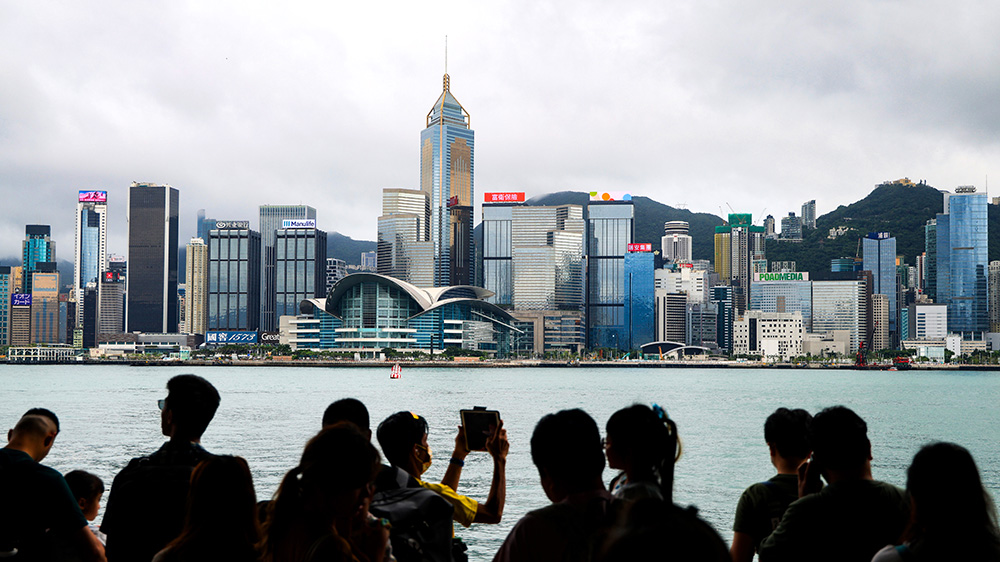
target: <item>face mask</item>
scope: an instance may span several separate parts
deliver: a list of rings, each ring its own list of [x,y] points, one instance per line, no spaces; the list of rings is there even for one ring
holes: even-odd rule
[[[424,474],[430,467],[432,463],[432,452],[430,446],[424,447],[418,444],[418,446],[426,451],[427,456],[427,460],[422,463],[421,470],[420,474]]]

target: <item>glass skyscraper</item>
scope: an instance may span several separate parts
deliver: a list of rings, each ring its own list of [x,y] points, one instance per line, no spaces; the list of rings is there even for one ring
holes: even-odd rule
[[[302,205],[261,205],[259,209],[260,215],[261,259],[260,273],[261,277],[259,302],[260,306],[260,315],[259,326],[262,331],[274,331],[277,327],[277,317],[275,313],[276,302],[275,251],[275,232],[283,227],[286,220],[316,220],[316,210],[310,206]]]
[[[654,257],[651,251],[625,252],[624,261],[624,311],[627,342],[623,342],[622,348],[632,350],[646,344],[656,341],[656,323],[654,287]],[[679,324],[683,327],[685,323],[682,316]],[[686,341],[682,336],[679,341]]]
[[[899,307],[896,268],[896,239],[885,232],[875,232],[867,235],[862,241],[863,261],[863,270],[872,272],[873,278],[872,293],[885,295],[888,300],[888,319],[889,345],[895,346],[899,340],[898,320],[899,314]],[[878,329],[873,326],[873,331]]]
[[[75,247],[74,258],[74,277],[73,284],[76,304],[75,325],[78,329],[84,328],[84,292],[88,286],[96,288],[99,301],[101,284],[100,277],[107,269],[107,214],[106,191],[80,191],[76,211]],[[96,326],[89,326],[88,329],[93,329],[96,335]],[[99,310],[94,316],[99,316]]]
[[[987,194],[976,192],[976,188],[971,186],[957,187],[954,194],[944,194],[944,212],[936,216],[937,252],[937,301],[948,306],[948,331],[968,336],[989,331],[988,296],[988,257],[987,253],[988,235]]]
[[[450,92],[450,76],[445,74],[443,80],[443,91],[426,117],[426,128],[420,133],[421,153],[421,189],[428,195],[430,210],[429,240],[433,243],[434,260],[433,264],[434,286],[467,285],[472,280],[473,234],[472,213],[474,202],[474,132],[470,127],[470,115]]]
[[[36,269],[36,263],[55,262],[55,243],[51,238],[51,229],[49,225],[26,225],[25,230],[25,239],[22,246],[22,254],[23,280],[22,293],[31,293],[32,279],[31,275]]]
[[[801,281],[757,281],[753,283],[751,294],[750,309],[770,313],[786,313],[799,312],[802,317],[803,326],[806,332],[812,332],[812,283],[806,279]]]
[[[382,216],[378,217],[378,229],[376,271],[380,274],[390,276],[423,287],[433,287],[433,258],[428,251],[429,202],[427,194],[420,190],[387,188],[383,190]]]
[[[177,331],[178,323],[177,276],[178,256],[178,219],[179,197],[178,190],[166,185],[133,182],[129,189],[127,220],[128,228],[128,274],[126,278],[126,332],[173,333]]]
[[[604,202],[591,201],[588,207],[587,256],[587,300],[588,349],[606,347],[624,349],[627,345],[625,307],[625,254],[629,244],[634,242],[634,206],[630,198],[624,201]]]
[[[325,273],[327,250],[327,232],[313,228],[285,228],[276,231],[275,242],[275,279],[276,301],[275,317],[299,315],[299,305],[304,299],[325,297]]]
[[[207,330],[256,331],[260,326],[260,294],[261,234],[249,229],[249,221],[217,221],[217,227],[208,231],[208,304],[207,311],[208,321]]]
[[[925,281],[924,292],[931,301],[937,302],[937,223],[936,219],[929,219],[924,227],[925,237]]]

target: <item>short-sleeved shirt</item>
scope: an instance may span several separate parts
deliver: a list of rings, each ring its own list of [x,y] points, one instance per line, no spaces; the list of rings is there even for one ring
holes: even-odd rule
[[[43,560],[48,558],[47,554],[52,538],[87,526],[87,522],[62,475],[53,469],[40,464],[23,451],[3,447],[0,451],[0,495],[0,553],[18,549],[18,560]]]
[[[820,561],[869,561],[883,546],[897,541],[908,520],[909,502],[901,489],[886,483],[870,480],[852,480],[832,483],[819,492],[804,497],[790,504],[778,527],[762,544],[759,553],[761,562],[801,560]]]
[[[788,506],[798,499],[798,478],[796,474],[778,474],[767,481],[754,484],[746,489],[740,498],[737,506],[733,529],[736,532],[745,533],[751,536],[755,549],[759,550],[760,544],[776,528]]]
[[[195,443],[171,442],[166,443],[152,455],[135,458],[116,476],[110,491],[101,529],[107,536],[106,553],[110,562],[147,562],[170,541],[177,537],[182,529],[191,472],[198,463],[213,456]]]
[[[528,513],[517,522],[494,557],[492,562],[573,562],[590,559],[594,553],[594,549],[599,546],[608,527],[613,522],[612,495],[603,489],[570,495],[562,501]]]
[[[448,485],[426,482],[419,479],[415,479],[418,484],[422,487],[431,490],[445,498],[453,506],[454,510],[453,519],[464,527],[469,527],[474,520],[478,509],[478,502],[466,496],[461,495]]]

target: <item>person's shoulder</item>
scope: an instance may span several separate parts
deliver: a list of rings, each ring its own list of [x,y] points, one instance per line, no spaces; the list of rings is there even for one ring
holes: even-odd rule
[[[903,559],[896,547],[892,545],[887,545],[875,554],[871,562],[902,562]]]

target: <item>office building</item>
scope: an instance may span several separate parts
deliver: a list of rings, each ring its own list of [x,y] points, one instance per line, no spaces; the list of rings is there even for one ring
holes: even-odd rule
[[[185,297],[185,318],[184,333],[204,335],[207,331],[208,311],[208,273],[209,269],[208,246],[202,238],[192,238],[187,245]]]
[[[626,252],[624,262],[624,312],[628,342],[624,349],[633,350],[657,340],[655,331],[654,256],[644,243],[642,249]],[[685,341],[683,337],[677,341]]]
[[[899,306],[896,264],[896,239],[885,232],[874,232],[867,235],[862,241],[863,263],[863,270],[872,272],[873,278],[873,293],[886,295],[888,302],[888,319],[889,347],[877,349],[894,349],[899,340],[898,319]]]
[[[378,228],[376,269],[379,274],[393,277],[419,286],[428,287],[433,286],[433,259],[429,262],[425,259],[433,250],[433,244],[428,240],[429,216],[429,199],[425,192],[418,190],[388,188],[383,190],[382,214],[378,219]]]
[[[17,347],[32,345],[31,330],[32,297],[31,293],[16,293],[12,295],[10,305],[10,323],[9,342],[10,346]]]
[[[108,270],[102,276],[98,307],[98,340],[105,334],[114,334],[123,333],[124,329],[125,282],[124,274]]]
[[[1000,261],[991,261],[989,264],[989,277],[988,282],[989,302],[990,332],[1000,332]]]
[[[847,332],[850,353],[855,353],[862,344],[870,348],[872,276],[867,270],[859,272],[831,273],[822,276],[816,275],[812,280],[812,332],[817,334],[830,333],[843,330]]]
[[[917,294],[924,294],[926,283],[926,252],[916,255],[916,264],[915,269]]]
[[[763,260],[765,273],[766,267],[764,244],[764,228],[752,225],[752,216],[748,214],[729,214],[729,224],[715,228],[715,268],[720,277],[720,281],[734,288],[733,294],[735,314],[740,315],[745,311],[749,300],[750,287],[754,270],[754,262]]]
[[[937,302],[948,305],[948,327],[950,332],[960,334],[966,339],[980,339],[990,326],[988,307],[988,230],[987,197],[985,193],[977,193],[974,186],[957,187],[954,194],[944,193],[944,213],[936,215],[937,253]]]
[[[872,296],[872,342],[871,349],[878,351],[890,349],[891,341],[889,338],[889,296],[883,294],[875,293]]]
[[[764,231],[766,239],[777,239],[778,236],[776,232],[776,220],[772,215],[768,215],[764,220]]]
[[[831,260],[831,272],[841,273],[842,272],[848,272],[861,271],[863,266],[863,261],[856,258],[836,258]]]
[[[797,313],[768,313],[760,311],[748,311],[735,322],[733,328],[734,354],[750,355],[787,361],[802,354],[803,329],[801,316]]]
[[[801,240],[802,238],[803,227],[801,217],[797,217],[794,212],[789,212],[788,216],[781,219],[781,238],[788,240]]]
[[[925,340],[944,341],[948,335],[947,320],[947,305],[932,303],[914,303],[907,307],[906,313],[908,318],[909,331],[906,335],[908,340]]]
[[[5,346],[10,344],[10,324],[11,320],[10,315],[11,300],[14,293],[14,281],[10,266],[0,266],[0,346]]]
[[[327,233],[312,226],[301,226],[289,225],[288,228],[278,229],[275,234],[275,273],[276,281],[275,288],[276,316],[295,315],[299,314],[299,303],[305,299],[325,297],[325,287],[327,244]]]
[[[686,343],[688,337],[687,324],[688,296],[682,293],[669,292],[664,289],[656,289],[654,293],[655,297],[655,326],[654,339],[642,343],[649,343],[649,341],[660,341],[680,343]]]
[[[275,313],[276,304],[275,245],[275,234],[277,230],[285,227],[287,221],[306,221],[302,223],[287,223],[291,224],[312,224],[312,228],[316,226],[316,209],[306,205],[263,205],[259,206],[261,249],[260,282],[258,302],[260,303],[260,319],[255,323],[263,331],[274,331],[277,327],[277,317]]]
[[[215,227],[216,219],[206,217],[206,213],[204,209],[200,209],[197,211],[196,222],[197,231],[196,233],[196,237],[204,241],[208,240],[208,232]]]
[[[801,224],[803,229],[816,229],[816,200],[810,200],[802,205],[801,210]]]
[[[127,212],[128,244],[127,260],[129,272],[126,278],[126,332],[175,333],[178,325],[177,294],[179,191],[167,185],[133,182],[129,189]]]
[[[99,298],[100,286],[100,277],[107,268],[107,191],[79,191],[75,217],[76,224],[75,233],[74,269],[73,287],[74,299],[77,304],[73,321],[76,329],[83,329],[95,335],[90,341],[96,346],[97,325],[87,325],[84,318],[85,307],[78,305],[84,302],[84,293],[88,287],[95,290]],[[97,313],[95,305],[94,322],[97,322]]]
[[[51,229],[49,225],[26,225],[25,230],[25,239],[22,246],[22,280],[21,291],[26,294],[31,293],[32,274],[36,269],[36,263],[56,262],[56,244],[51,238]]]
[[[377,268],[377,251],[369,251],[367,252],[361,252],[361,270],[365,271],[376,272]]]
[[[630,194],[598,194],[592,195],[588,207],[588,223],[586,247],[587,265],[586,315],[588,327],[588,348],[611,348],[624,349],[629,340],[624,309],[625,303],[624,284],[625,256],[629,244],[634,243],[634,207]]]
[[[783,260],[781,261],[771,261],[769,265],[769,272],[797,272],[797,263],[793,260]]]
[[[678,267],[674,269],[661,268],[654,272],[655,288],[670,293],[686,293],[688,304],[705,303],[708,299],[708,289],[711,285],[710,281],[711,273],[703,270],[696,270],[691,267]]]
[[[925,240],[925,273],[924,294],[932,301],[937,302],[937,223],[936,219],[929,219],[926,223],[924,228]]]
[[[445,74],[443,80],[443,91],[426,117],[426,127],[420,134],[421,189],[428,197],[430,209],[429,240],[433,243],[434,265],[434,286],[467,285],[472,281],[474,246],[472,217],[474,200],[474,148],[475,132],[471,129],[469,114],[450,91],[450,76]]]
[[[735,310],[735,306],[734,287],[726,285],[719,285],[711,287],[710,298],[710,304],[716,307],[717,315],[717,334],[716,341],[719,349],[727,353],[732,352],[732,327],[736,317]]]
[[[45,343],[61,343],[66,337],[59,331],[59,274],[56,269],[56,264],[52,262],[35,262],[31,277],[31,297],[30,340],[32,344]]]
[[[797,313],[801,316],[804,329],[808,332],[812,332],[812,285],[806,272],[784,272],[780,273],[759,274],[752,287],[750,309],[768,313]]]
[[[690,346],[705,347],[711,352],[718,351],[717,339],[718,335],[718,313],[717,306],[712,303],[687,304],[686,317],[686,344]]]
[[[524,205],[524,192],[515,193],[486,193],[482,209],[482,239],[481,256],[482,286],[493,293],[486,301],[506,308],[513,307],[513,275],[512,271],[513,247],[513,214],[515,206]]]
[[[664,225],[664,235],[661,239],[661,254],[665,262],[676,263],[690,263],[692,259],[692,238],[689,234],[689,223],[685,221],[667,221]]]
[[[208,294],[207,331],[255,331],[260,329],[261,305],[260,301],[262,234],[250,229],[250,221],[217,221],[216,227],[209,231],[208,248]]]

